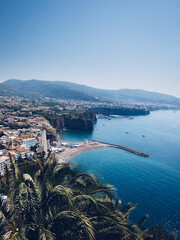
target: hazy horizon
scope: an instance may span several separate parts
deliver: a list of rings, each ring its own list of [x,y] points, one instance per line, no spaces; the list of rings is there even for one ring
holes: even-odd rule
[[[111,1],[105,0],[79,1],[49,0],[33,0],[29,1],[19,0],[15,1],[9,0],[0,0],[0,30],[1,34],[0,43],[0,83],[9,79],[38,79],[56,81],[56,80],[76,83],[85,85],[96,88],[109,89],[117,90],[126,88],[131,89],[139,89],[171,95],[180,98],[180,17],[179,13],[180,5],[180,1],[176,0],[172,1],[168,0],[136,1],[115,0]]]

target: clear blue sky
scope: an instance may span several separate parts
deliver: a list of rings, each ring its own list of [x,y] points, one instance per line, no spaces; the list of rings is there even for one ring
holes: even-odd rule
[[[70,81],[100,88],[112,89],[129,88],[136,88],[165,93],[180,97],[180,0],[0,0],[0,82],[11,78],[24,79],[34,79]]]

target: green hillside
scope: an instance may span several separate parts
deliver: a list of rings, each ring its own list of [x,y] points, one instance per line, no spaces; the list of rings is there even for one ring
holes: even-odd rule
[[[98,101],[98,99],[86,93],[81,92],[77,90],[70,89],[65,86],[59,84],[55,82],[47,81],[42,81],[34,80],[24,81],[12,79],[7,81],[0,84],[0,95],[9,96],[31,97],[37,98],[42,97],[56,98],[60,99],[71,100],[94,101]]]
[[[24,81],[20,80],[12,79],[4,82],[0,84],[0,95],[12,96],[33,97],[46,97],[62,99],[70,100],[95,101],[106,100],[113,101],[130,104],[134,103],[149,104],[164,104],[169,105],[180,106],[180,99],[169,95],[153,92],[146,91],[137,89],[131,89],[109,90],[99,89],[86,86],[74,83],[62,81],[51,81],[29,80]]]

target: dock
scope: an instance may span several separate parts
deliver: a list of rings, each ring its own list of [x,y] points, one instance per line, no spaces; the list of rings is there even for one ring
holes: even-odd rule
[[[113,144],[105,142],[93,140],[89,140],[89,141],[94,142],[105,144],[109,146],[110,147],[123,149],[124,150],[134,154],[137,155],[145,157],[149,157],[149,154],[136,150],[122,145]]]

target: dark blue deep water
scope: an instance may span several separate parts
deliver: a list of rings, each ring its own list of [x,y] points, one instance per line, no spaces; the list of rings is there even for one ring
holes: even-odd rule
[[[117,188],[117,194],[124,203],[127,202],[138,203],[137,209],[131,215],[131,220],[136,222],[147,213],[151,216],[144,226],[150,226],[156,224],[163,224],[168,231],[173,231],[179,234],[180,230],[180,111],[156,111],[147,116],[138,116],[131,120],[128,118],[112,118],[112,120],[103,119],[98,119],[93,131],[86,131],[64,132],[63,137],[69,141],[77,142],[83,139],[93,139],[128,146],[150,154],[150,158],[146,158],[129,153],[120,149],[107,148],[103,149],[99,149],[82,153],[71,160],[84,166],[84,169],[92,172],[99,176],[104,181],[110,183]]]

